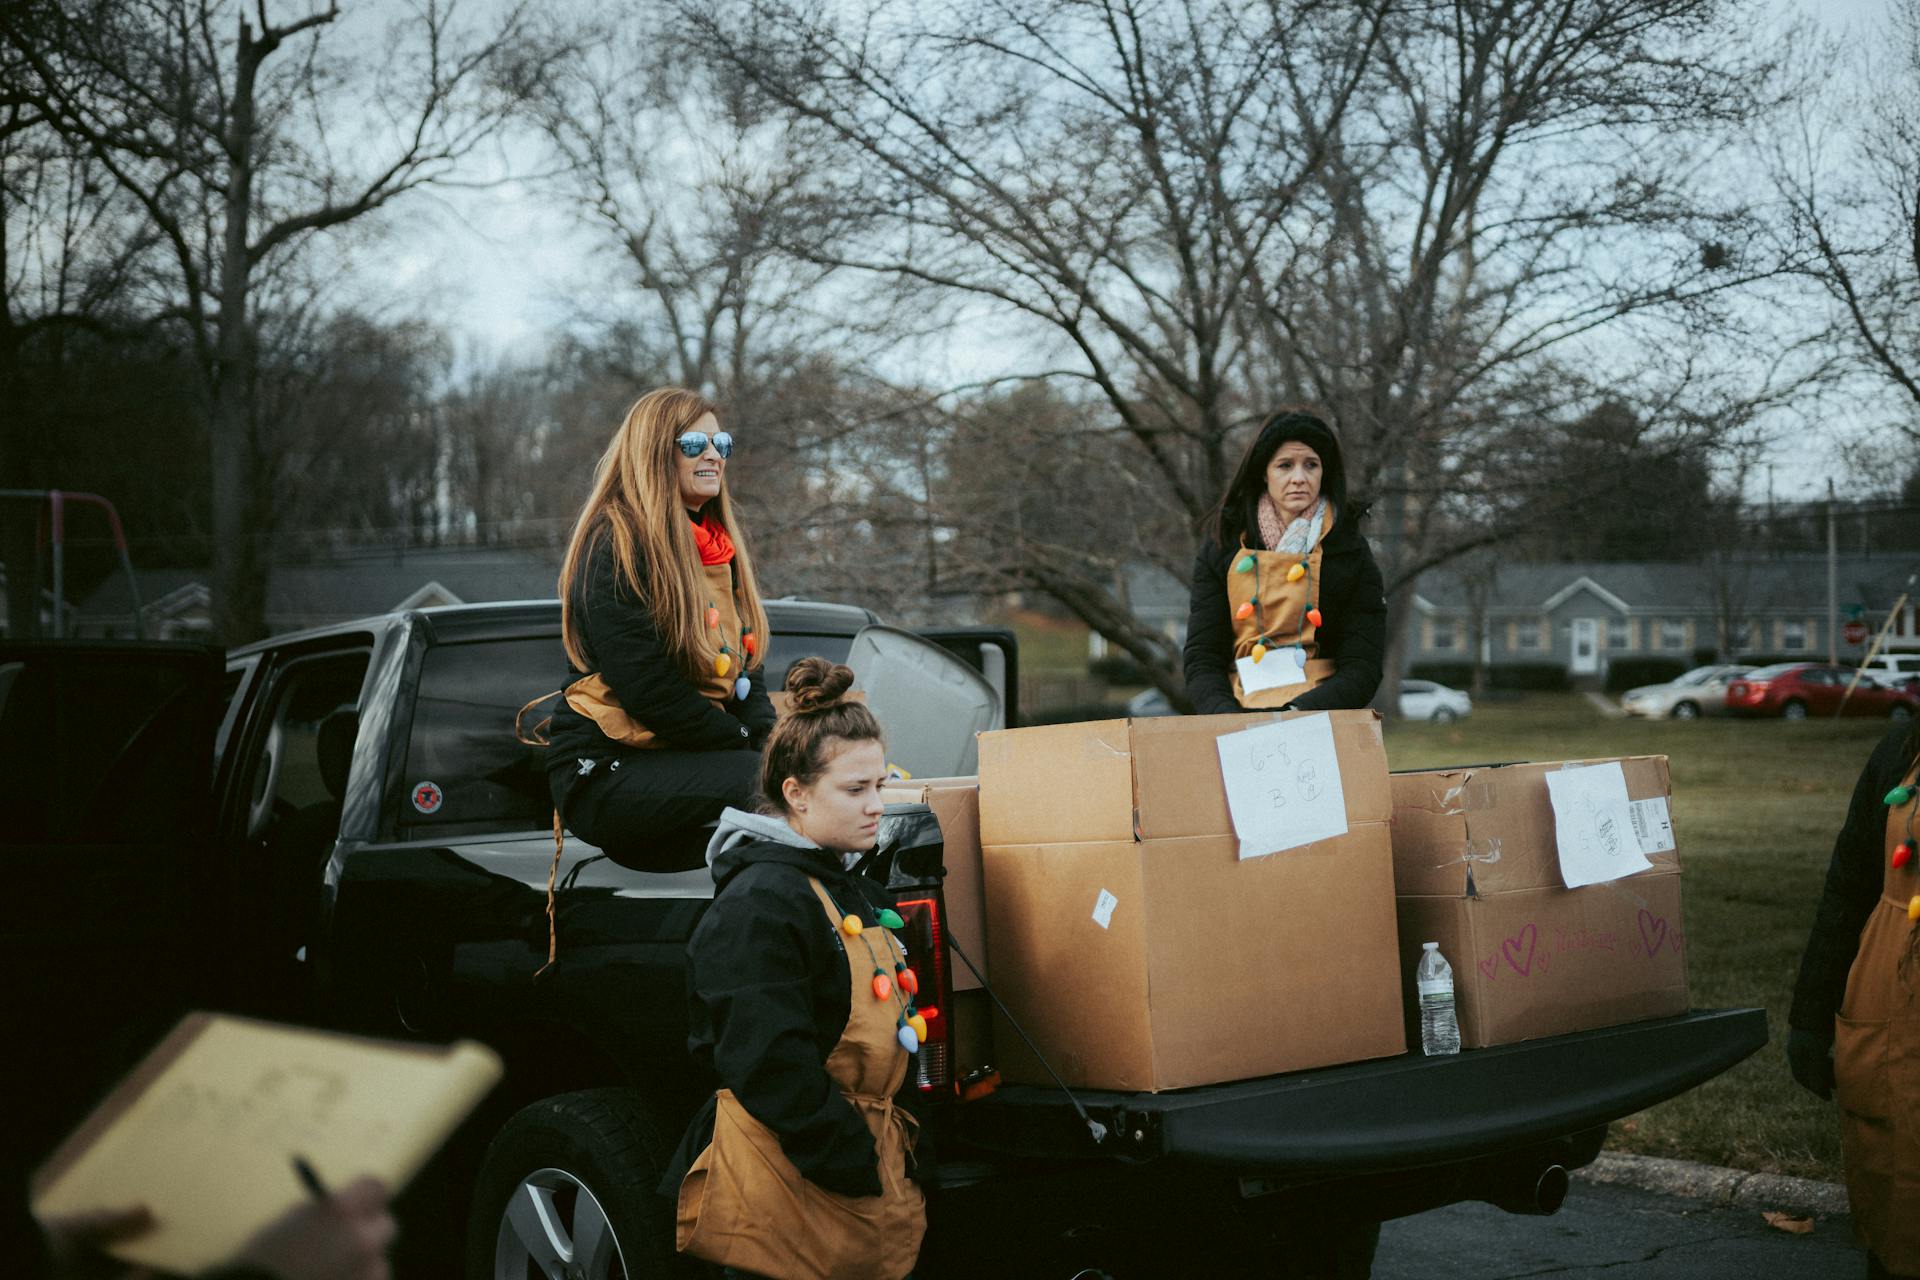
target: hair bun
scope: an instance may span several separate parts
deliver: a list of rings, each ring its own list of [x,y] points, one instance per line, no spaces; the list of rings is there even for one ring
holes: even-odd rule
[[[810,713],[829,709],[843,702],[854,681],[854,674],[849,667],[818,657],[808,657],[796,662],[788,671],[784,684],[789,700],[789,708],[794,713]]]

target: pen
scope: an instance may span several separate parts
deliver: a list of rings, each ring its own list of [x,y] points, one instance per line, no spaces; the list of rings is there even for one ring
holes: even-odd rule
[[[301,1183],[315,1200],[326,1200],[330,1193],[310,1163],[302,1156],[297,1154],[292,1157],[293,1167]]]

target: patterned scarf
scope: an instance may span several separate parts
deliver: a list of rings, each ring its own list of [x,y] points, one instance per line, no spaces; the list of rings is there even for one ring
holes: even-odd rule
[[[1310,513],[1285,523],[1270,494],[1263,494],[1257,505],[1257,519],[1261,541],[1268,550],[1301,554],[1310,551],[1322,532],[1327,503],[1321,498]]]

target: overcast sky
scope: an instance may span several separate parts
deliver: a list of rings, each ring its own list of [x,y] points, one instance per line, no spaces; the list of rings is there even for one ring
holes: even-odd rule
[[[456,335],[462,368],[497,360],[537,362],[547,344],[584,310],[599,311],[579,295],[612,270],[595,233],[581,226],[552,195],[537,193],[528,182],[510,181],[399,202],[378,241],[354,245],[345,290],[349,300],[379,314],[427,316]],[[1842,37],[1859,33],[1886,17],[1891,0],[1776,0],[1781,17],[1809,16]],[[1825,490],[1825,469],[1786,465],[1775,466],[1772,483],[1781,498],[1812,497]],[[541,159],[531,149],[521,154],[494,152],[495,173],[530,172]],[[1753,482],[1765,497],[1765,469]]]

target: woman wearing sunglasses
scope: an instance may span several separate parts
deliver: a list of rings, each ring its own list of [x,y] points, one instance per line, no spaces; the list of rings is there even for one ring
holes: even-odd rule
[[[657,835],[710,822],[727,806],[746,808],[756,792],[760,747],[776,718],[759,674],[768,636],[766,618],[745,540],[732,512],[724,476],[733,445],[712,404],[692,391],[663,387],[633,404],[596,468],[592,489],[571,535],[560,577],[563,641],[572,672],[548,730],[547,768],[556,808],[570,831],[616,857],[640,866],[660,857]]]

